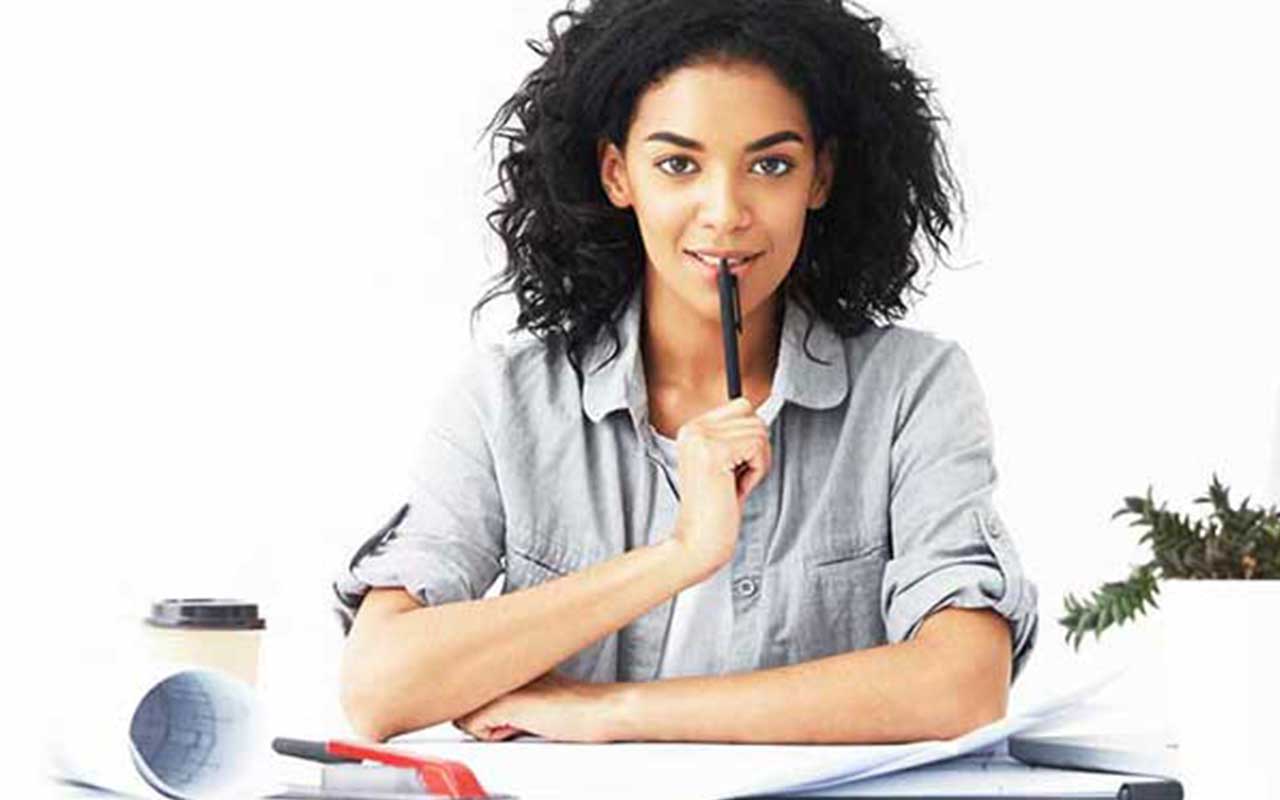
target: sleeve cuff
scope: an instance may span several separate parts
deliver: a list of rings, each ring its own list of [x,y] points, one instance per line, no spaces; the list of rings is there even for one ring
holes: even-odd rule
[[[1009,621],[1013,640],[1012,678],[1017,678],[1034,646],[1038,625],[1038,595],[1035,585],[1024,576],[1016,553],[998,517],[992,512],[985,515],[974,508],[968,518],[981,533],[982,539],[944,561],[907,555],[891,562],[886,566],[883,611],[887,640],[895,643],[911,639],[928,615],[947,607],[974,609],[990,608]]]
[[[359,607],[368,591],[374,588],[401,587],[425,606],[473,599],[482,595],[489,585],[478,586],[473,576],[493,573],[486,567],[484,555],[462,542],[418,535],[410,537],[401,536],[397,529],[410,509],[406,504],[392,519],[358,548],[347,568],[339,573],[332,582],[335,599],[334,610],[343,625],[344,633],[349,631]]]

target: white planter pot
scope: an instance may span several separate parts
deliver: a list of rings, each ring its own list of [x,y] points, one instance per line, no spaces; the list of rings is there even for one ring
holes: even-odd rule
[[[1185,795],[1192,800],[1231,797],[1280,798],[1280,580],[1254,581],[1230,580],[1163,580],[1158,598],[1165,624],[1169,719],[1178,741]]]

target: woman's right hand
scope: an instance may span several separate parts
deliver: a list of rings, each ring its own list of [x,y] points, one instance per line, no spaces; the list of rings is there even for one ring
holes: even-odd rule
[[[681,501],[673,538],[682,546],[691,566],[702,577],[708,576],[730,560],[736,548],[745,498],[763,480],[771,465],[771,449],[767,427],[745,397],[740,397],[685,423],[677,432],[678,478]]]

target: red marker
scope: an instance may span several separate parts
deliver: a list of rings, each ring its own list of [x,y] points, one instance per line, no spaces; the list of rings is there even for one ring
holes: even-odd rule
[[[363,765],[353,769],[349,767],[327,768],[321,788],[374,791],[396,789],[396,782],[416,787],[418,791],[435,796],[459,799],[499,800],[505,796],[487,794],[472,771],[460,762],[413,755],[388,749],[333,740],[321,742],[286,738],[274,738],[271,747],[277,753],[332,765]],[[364,765],[365,761],[373,761],[375,765]]]

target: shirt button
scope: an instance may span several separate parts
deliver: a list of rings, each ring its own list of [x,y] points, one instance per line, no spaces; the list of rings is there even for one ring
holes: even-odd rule
[[[989,517],[987,521],[989,531],[992,538],[999,538],[1001,535],[1001,531],[997,519],[993,517]]]
[[[758,580],[748,577],[744,577],[734,582],[734,590],[736,595],[742,598],[749,598],[755,596],[759,589],[759,584]]]

